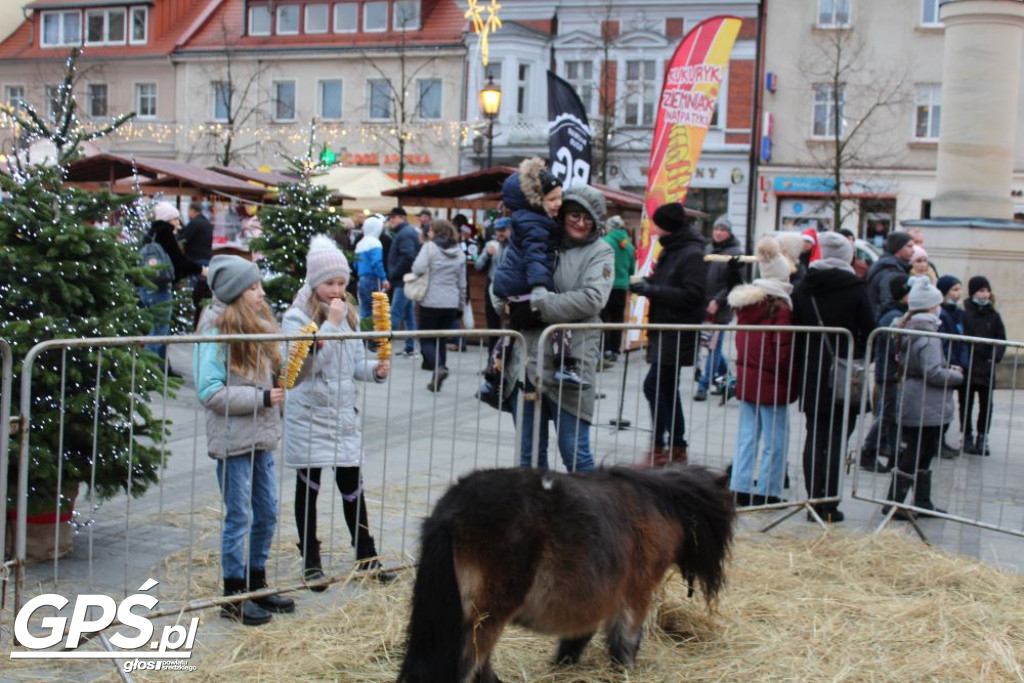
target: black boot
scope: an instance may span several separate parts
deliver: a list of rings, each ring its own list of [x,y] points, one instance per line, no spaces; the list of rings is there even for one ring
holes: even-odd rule
[[[383,584],[388,584],[392,582],[396,579],[396,575],[391,572],[384,571],[378,557],[373,538],[366,534],[358,539],[356,554],[356,571],[369,573],[374,571],[376,580]]]
[[[241,622],[243,625],[252,626],[265,624],[272,619],[272,614],[249,599],[244,601],[221,606],[221,616]],[[247,584],[245,578],[233,579],[224,578],[224,596],[236,595],[247,591]]]
[[[292,613],[296,607],[293,599],[277,595],[270,595],[259,598],[254,598],[252,601],[258,606],[269,612],[276,613]],[[248,589],[251,591],[259,590],[267,587],[266,574],[266,569],[250,569]]]
[[[324,578],[324,573],[322,569],[322,563],[320,555],[320,543],[317,539],[308,543],[308,549],[304,548],[302,542],[297,544],[300,554],[303,559],[304,567],[302,576],[303,580],[308,583],[317,581]],[[327,590],[327,584],[322,585],[308,586],[309,589],[315,592],[323,592]]]
[[[947,511],[936,507],[931,499],[932,470],[918,471],[917,479],[914,490],[914,505],[919,508],[941,514],[945,514]]]
[[[898,503],[902,503],[914,482],[913,476],[902,472],[897,469],[893,469],[887,499],[894,502]],[[894,514],[894,519],[903,520],[911,519],[913,516],[911,512],[900,509]],[[885,506],[881,509],[883,514],[888,514],[892,506]]]

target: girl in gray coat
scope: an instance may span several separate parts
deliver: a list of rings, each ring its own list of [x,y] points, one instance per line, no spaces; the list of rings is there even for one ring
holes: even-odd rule
[[[900,454],[897,468],[893,470],[888,499],[897,502],[902,502],[910,488],[914,487],[914,505],[919,508],[943,513],[931,502],[931,478],[930,463],[939,451],[943,427],[952,421],[954,412],[953,389],[963,383],[963,369],[957,366],[948,366],[944,356],[942,340],[933,337],[905,335],[901,341],[900,354],[900,376],[902,383],[900,426],[908,448]],[[897,325],[908,330],[937,331],[941,323],[938,312],[943,300],[941,292],[927,281],[915,281],[908,298],[908,312]]]
[[[377,571],[376,576],[382,582],[392,581],[394,574],[381,572],[374,540],[370,533],[360,471],[362,459],[361,419],[356,409],[357,395],[355,381],[383,382],[389,374],[389,360],[367,360],[363,343],[357,339],[317,341],[306,360],[295,387],[288,393],[284,436],[285,466],[296,469],[295,516],[299,539],[298,546],[304,562],[303,580],[313,581],[323,578],[316,510],[322,467],[333,467],[337,486],[341,494],[344,517],[355,549],[358,570]],[[318,235],[312,238],[307,258],[306,282],[285,314],[282,327],[286,333],[295,333],[314,320],[322,333],[344,333],[358,330],[357,308],[345,299],[350,270],[344,255],[329,237]],[[323,591],[327,586],[317,585],[312,590]]]

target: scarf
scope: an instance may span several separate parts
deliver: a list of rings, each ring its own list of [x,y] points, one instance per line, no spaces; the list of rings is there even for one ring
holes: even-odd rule
[[[752,284],[760,288],[770,295],[785,301],[788,306],[792,309],[792,303],[790,295],[793,288],[791,284],[774,278],[766,278],[762,279],[757,279],[753,280]]]
[[[809,266],[810,269],[817,270],[836,269],[843,270],[852,274],[856,275],[851,264],[842,262],[842,260],[831,257],[827,258],[824,258],[811,262]]]

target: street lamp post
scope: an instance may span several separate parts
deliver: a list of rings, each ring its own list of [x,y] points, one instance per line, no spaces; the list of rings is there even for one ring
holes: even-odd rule
[[[488,120],[487,131],[486,135],[487,141],[487,168],[491,168],[493,152],[494,123],[499,113],[501,100],[501,91],[499,86],[494,83],[493,76],[489,76],[486,84],[479,94],[480,104],[484,115]]]

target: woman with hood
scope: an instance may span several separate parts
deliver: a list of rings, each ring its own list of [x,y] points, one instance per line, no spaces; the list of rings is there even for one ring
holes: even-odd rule
[[[841,458],[847,441],[855,426],[858,406],[837,402],[834,394],[842,391],[842,387],[830,388],[829,381],[835,358],[846,359],[849,345],[845,335],[812,336],[797,334],[794,357],[800,360],[802,409],[805,415],[807,432],[803,453],[803,466],[806,491],[810,499],[838,498]],[[853,247],[845,237],[832,231],[819,234],[820,259],[811,262],[806,277],[792,292],[794,325],[844,328],[853,335],[853,359],[864,359],[867,337],[875,326],[875,319],[868,299],[865,282],[857,276],[852,267]],[[814,511],[825,522],[841,522],[845,517],[835,501],[815,504]],[[848,415],[846,433],[840,427],[844,409]]]
[[[459,243],[459,236],[453,224],[443,219],[432,220],[428,232],[428,241],[419,251],[412,265],[411,273],[421,275],[429,269],[429,279],[426,293],[420,304],[418,326],[420,330],[436,330],[449,332],[460,317],[467,299],[466,280],[466,256]],[[424,338],[420,340],[424,368],[433,371],[433,376],[427,386],[428,390],[438,393],[449,374],[446,364],[447,346],[440,337]]]
[[[593,386],[601,341],[601,333],[597,330],[578,331],[573,340],[575,354],[580,362],[578,369],[585,384],[557,383],[555,379],[558,357],[550,345],[539,360],[536,356],[539,335],[543,326],[561,323],[600,324],[600,316],[612,289],[614,273],[614,254],[610,246],[601,238],[606,220],[606,204],[602,194],[590,186],[574,186],[566,191],[558,216],[562,222],[552,280],[553,287],[532,297],[527,313],[531,323],[521,328],[526,344],[513,344],[506,371],[510,377],[518,377],[525,370],[521,440],[520,465],[529,468],[532,463],[532,437],[537,401],[541,401],[537,465],[542,468],[548,468],[548,421],[554,421],[562,461],[568,471],[589,471],[595,467],[590,444],[590,432],[596,392]],[[518,202],[514,192],[504,203],[514,211],[522,209],[525,200],[519,191]],[[542,392],[536,389],[541,372],[544,379]],[[492,292],[496,307],[501,308],[503,301]],[[509,399],[517,419],[518,402]],[[509,261],[511,250],[503,264]]]
[[[358,296],[361,319],[372,317],[372,294],[377,291],[387,291],[389,287],[386,271],[384,265],[384,249],[380,238],[384,226],[383,219],[378,215],[372,215],[363,222],[363,236],[355,246],[355,263],[358,282]]]

